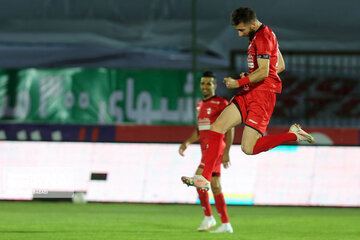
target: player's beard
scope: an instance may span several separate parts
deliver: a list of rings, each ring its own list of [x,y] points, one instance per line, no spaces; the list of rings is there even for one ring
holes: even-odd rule
[[[207,94],[203,94],[203,99],[206,100],[209,98],[210,94],[208,92]]]
[[[248,37],[249,35],[250,42],[252,40],[256,32],[255,30],[251,29],[249,32]]]
[[[209,98],[210,98],[211,94],[209,91],[204,92],[206,93],[202,92],[203,99],[206,100]]]

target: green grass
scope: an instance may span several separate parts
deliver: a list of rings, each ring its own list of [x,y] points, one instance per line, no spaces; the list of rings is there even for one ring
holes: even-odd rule
[[[262,239],[266,240],[299,239],[347,240],[360,239],[360,208],[317,208],[295,207],[260,207],[232,206],[228,207],[230,217],[234,230],[234,234],[213,234],[205,232],[201,233],[196,230],[203,218],[200,206],[194,205],[166,205],[144,204],[102,204],[98,203],[82,204],[51,202],[4,202],[0,203],[0,239],[27,239],[89,239],[93,240],[108,239],[124,239],[128,240],[137,239],[151,240],[160,239],[168,240],[177,239],[185,240],[194,239],[236,239],[249,240]],[[219,225],[220,220],[216,217]]]

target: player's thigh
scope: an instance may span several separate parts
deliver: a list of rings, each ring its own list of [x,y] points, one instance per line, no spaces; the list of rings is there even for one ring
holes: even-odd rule
[[[195,175],[201,175],[203,173],[204,169],[199,167],[199,169],[198,167],[195,173]]]
[[[236,104],[232,103],[226,107],[219,116],[216,120],[211,126],[211,130],[220,133],[224,134],[225,133],[230,129],[235,126],[239,124],[241,124],[242,120],[241,115],[238,109],[235,105]]]
[[[253,153],[253,149],[257,141],[262,135],[256,130],[255,129],[245,125],[242,137],[242,141],[241,146],[244,153],[252,155],[251,154]]]
[[[213,176],[211,180],[211,189],[213,193],[214,197],[215,196],[221,193],[222,191],[221,183],[220,181],[220,177]]]

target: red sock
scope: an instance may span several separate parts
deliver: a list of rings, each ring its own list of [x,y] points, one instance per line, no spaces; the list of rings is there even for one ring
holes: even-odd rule
[[[216,162],[219,158],[225,147],[225,144],[223,140],[224,136],[224,134],[219,133],[212,131],[210,131],[207,149],[206,150],[204,154],[204,160],[205,164],[204,169],[202,176],[206,178],[209,182],[211,179],[212,173]]]
[[[217,194],[219,195],[214,196],[215,200],[215,205],[221,219],[222,223],[229,223],[229,219],[227,211],[227,206],[224,199],[223,193]]]
[[[212,216],[211,206],[209,200],[209,196],[207,191],[205,192],[201,192],[198,188],[197,191],[199,196],[200,202],[205,214],[205,216]]]
[[[258,139],[254,147],[253,152],[254,155],[268,150],[273,148],[285,142],[290,141],[295,141],[297,140],[297,136],[293,133],[282,133],[284,134],[271,135],[265,136]]]

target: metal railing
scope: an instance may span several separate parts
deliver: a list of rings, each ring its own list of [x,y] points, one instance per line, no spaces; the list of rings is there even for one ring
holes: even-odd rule
[[[285,125],[292,121],[300,121],[307,125],[333,127],[360,127],[360,52],[328,51],[329,52],[317,51],[283,51],[282,54],[286,64],[286,71],[280,74],[283,84],[283,90],[282,94],[278,96],[277,106],[275,108],[272,120],[272,125]],[[230,72],[241,72],[247,70],[247,51],[232,51],[230,56]]]

